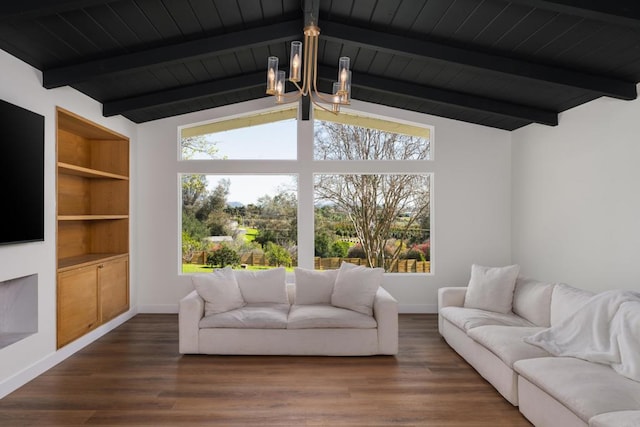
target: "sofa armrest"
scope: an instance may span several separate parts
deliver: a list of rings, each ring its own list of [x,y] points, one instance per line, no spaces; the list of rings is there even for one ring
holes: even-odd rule
[[[466,293],[467,287],[443,287],[438,289],[438,314],[442,308],[451,306],[460,307],[464,307],[464,301]],[[441,315],[439,313],[438,320],[438,324],[439,332],[442,336],[443,332],[443,325],[444,321]]]
[[[199,323],[204,314],[204,301],[195,290],[180,300],[179,305],[179,352],[183,354],[199,353]]]
[[[394,355],[398,353],[398,301],[390,295],[384,288],[379,287],[374,300],[373,309],[373,314],[377,322],[378,340],[378,345],[380,354]]]
[[[444,307],[453,306],[460,307],[464,306],[464,301],[466,293],[467,287],[444,287],[438,289],[438,310]]]

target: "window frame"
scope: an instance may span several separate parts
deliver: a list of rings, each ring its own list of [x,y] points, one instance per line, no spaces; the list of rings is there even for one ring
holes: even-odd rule
[[[297,160],[278,160],[274,159],[256,160],[230,159],[182,159],[180,139],[182,129],[208,122],[203,122],[177,127],[178,187],[178,219],[177,230],[181,247],[182,205],[180,179],[180,175],[194,173],[224,175],[298,175],[298,266],[302,268],[314,269],[314,175],[319,174],[352,174],[356,173],[411,174],[430,175],[430,237],[431,247],[435,248],[435,201],[434,192],[436,177],[435,130],[432,125],[408,121],[402,118],[403,110],[391,109],[385,106],[385,115],[376,110],[379,106],[353,100],[350,108],[342,108],[347,114],[364,115],[370,118],[396,122],[428,128],[430,138],[430,159],[424,160],[314,160],[314,114],[312,109],[309,120],[301,120],[299,107],[297,113]],[[433,249],[430,256],[431,268],[429,273],[385,273],[394,277],[409,275],[413,277],[421,275],[428,276],[434,275],[436,266]],[[259,114],[271,111],[283,110],[282,105],[277,107],[253,111],[245,115]],[[218,122],[241,117],[242,113],[219,118],[212,122]],[[180,249],[177,262],[179,275],[188,275],[191,273],[182,273]]]

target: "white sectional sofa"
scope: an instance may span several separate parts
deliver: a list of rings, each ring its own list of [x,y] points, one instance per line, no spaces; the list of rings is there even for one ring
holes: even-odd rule
[[[514,286],[511,311],[504,313],[465,307],[468,287],[441,287],[438,292],[439,312],[439,331],[449,345],[471,365],[511,403],[517,407],[536,426],[640,427],[640,383],[618,373],[608,365],[590,362],[572,357],[555,357],[539,346],[527,343],[524,339],[562,322],[592,299],[592,293],[562,284],[543,283],[532,279],[518,277]]]
[[[285,283],[284,268],[257,272],[221,270],[215,273],[220,276],[212,288],[211,275],[194,276],[195,290],[181,300],[179,307],[179,352],[184,354],[285,355],[319,355],[332,356],[395,355],[398,351],[398,314],[397,301],[379,285],[383,273],[377,269],[342,265],[340,270],[319,272],[310,270],[296,269],[296,284]],[[237,287],[228,284],[237,280]],[[358,291],[353,295],[347,295],[351,290]],[[232,301],[219,304],[222,299]]]

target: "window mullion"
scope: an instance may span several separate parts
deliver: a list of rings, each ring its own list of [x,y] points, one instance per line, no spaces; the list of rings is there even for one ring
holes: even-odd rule
[[[309,120],[297,120],[297,129],[298,177],[298,266],[305,268],[312,269],[314,256],[314,222],[313,177],[314,173],[313,148],[314,130],[313,119],[311,116]]]

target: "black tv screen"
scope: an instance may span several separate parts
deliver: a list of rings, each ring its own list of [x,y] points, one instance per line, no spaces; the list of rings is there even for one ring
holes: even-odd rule
[[[40,241],[44,241],[44,117],[40,115],[4,101],[0,100],[0,244]]]

